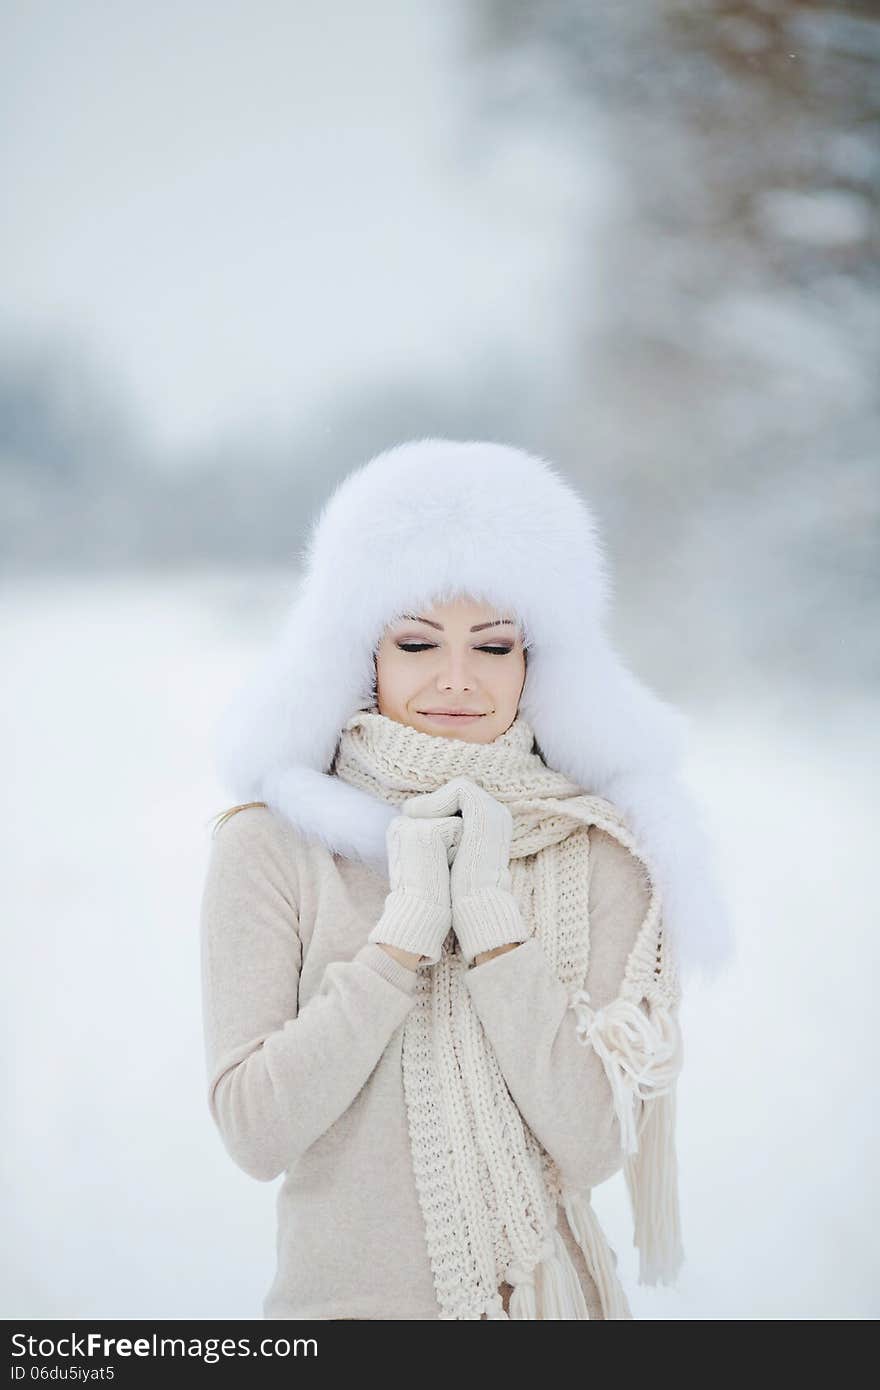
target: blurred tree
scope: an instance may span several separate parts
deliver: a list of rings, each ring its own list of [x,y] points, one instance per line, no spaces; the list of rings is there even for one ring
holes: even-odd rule
[[[631,0],[621,7],[573,0],[486,0],[468,10],[484,121],[503,122],[511,104],[546,103],[547,81],[528,87],[528,69],[553,70],[552,111],[586,136],[597,114],[626,193],[609,237],[584,237],[584,293],[595,297],[577,309],[579,285],[572,284],[572,301],[586,326],[576,398],[558,417],[554,451],[588,479],[621,549],[620,597],[635,608],[646,581],[660,586],[673,621],[706,633],[700,579],[687,558],[718,569],[705,574],[707,591],[752,615],[752,623],[724,624],[718,667],[732,635],[760,662],[826,673],[837,662],[843,679],[880,677],[877,450],[880,380],[877,369],[880,8],[876,3],[806,3],[802,0]],[[852,622],[853,640],[807,619],[810,594]],[[506,102],[486,82],[494,69]]]

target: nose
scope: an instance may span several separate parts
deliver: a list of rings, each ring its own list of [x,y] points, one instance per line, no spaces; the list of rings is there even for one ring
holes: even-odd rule
[[[470,668],[470,661],[468,652],[457,653],[453,651],[449,653],[437,679],[438,683],[438,689],[445,691],[468,691],[474,689],[475,681]]]

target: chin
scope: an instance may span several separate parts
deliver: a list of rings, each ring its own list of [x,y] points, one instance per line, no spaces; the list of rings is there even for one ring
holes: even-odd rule
[[[492,741],[500,731],[496,725],[497,721],[491,720],[487,717],[481,719],[476,722],[462,725],[459,729],[453,726],[435,724],[428,716],[416,716],[421,721],[416,727],[437,737],[477,743],[487,743]]]

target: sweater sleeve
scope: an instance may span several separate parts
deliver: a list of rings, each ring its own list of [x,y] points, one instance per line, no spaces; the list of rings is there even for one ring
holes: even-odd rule
[[[553,971],[539,940],[535,937],[469,970],[465,976],[472,1002],[494,1051],[512,1098],[532,1131],[557,1163],[564,1181],[578,1188],[591,1188],[603,1182],[624,1166],[620,1126],[615,1113],[612,1091],[600,1056],[576,1037],[576,1014],[568,1008],[569,992]],[[586,985],[595,1009],[603,1007],[619,995],[629,955],[650,905],[650,888],[643,867],[617,839],[591,826],[590,883],[589,887],[591,946]]]
[[[368,1079],[394,1033],[415,1003],[416,975],[374,943],[366,942],[351,960],[330,963],[317,990],[301,1010],[297,1007],[302,958],[295,867],[291,841],[268,808],[254,807],[236,813],[219,828],[212,842],[200,914],[203,1021],[208,1081],[208,1107],[229,1154],[238,1166],[257,1180],[271,1181],[289,1167],[346,1111]]]

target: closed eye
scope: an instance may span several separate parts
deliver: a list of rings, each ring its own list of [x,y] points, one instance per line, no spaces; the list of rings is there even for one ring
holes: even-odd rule
[[[400,650],[411,652],[419,652],[432,649],[434,644],[425,643],[403,642],[398,642],[397,645]],[[511,646],[484,645],[475,649],[495,655],[505,655],[510,653],[513,649]]]

